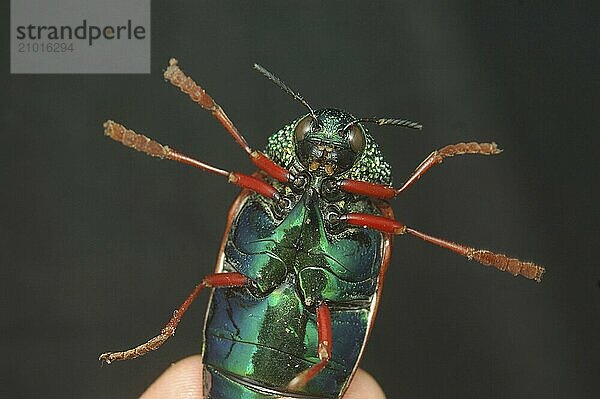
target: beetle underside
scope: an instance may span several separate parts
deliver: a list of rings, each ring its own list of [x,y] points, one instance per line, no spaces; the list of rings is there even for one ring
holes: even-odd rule
[[[244,189],[231,208],[215,272],[206,276],[179,308],[158,336],[130,350],[101,354],[100,359],[108,363],[135,358],[158,348],[172,335],[188,307],[205,287],[213,288],[204,330],[205,396],[214,399],[267,399],[284,395],[297,398],[337,398],[343,395],[357,367],[375,316],[394,235],[411,235],[486,265],[540,282],[545,269],[539,265],[482,249],[477,249],[425,234],[396,220],[387,201],[403,193],[432,167],[453,156],[467,154],[494,155],[501,152],[494,143],[457,143],[431,153],[399,188],[392,187],[391,168],[363,124],[393,125],[421,129],[421,124],[403,119],[377,118],[356,118],[346,112],[335,109],[313,110],[305,100],[264,68],[255,66],[262,73],[306,107],[310,112],[271,135],[264,153],[252,149],[219,105],[177,66],[173,58],[163,76],[216,117],[245,152],[260,172],[250,175],[221,169],[199,161],[110,120],[105,123],[105,134],[127,146],[155,157],[178,161],[221,176]]]

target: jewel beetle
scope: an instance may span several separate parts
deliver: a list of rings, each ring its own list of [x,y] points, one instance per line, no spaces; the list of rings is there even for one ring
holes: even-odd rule
[[[359,118],[339,109],[327,108],[315,110],[298,94],[260,65],[254,67],[305,107],[307,112],[269,137],[264,152],[252,149],[219,105],[198,85],[179,68],[177,60],[171,59],[164,77],[217,119],[247,154],[258,171],[251,175],[227,171],[201,162],[110,120],[104,123],[105,135],[127,146],[152,156],[178,161],[224,177],[242,188],[230,210],[214,273],[205,276],[157,336],[131,350],[103,353],[99,358],[107,363],[135,358],[156,349],[172,336],[185,311],[204,288],[211,288],[203,335],[204,397],[215,399],[292,397],[297,398],[341,398],[356,370],[375,318],[395,235],[411,235],[497,269],[538,281],[545,271],[541,266],[482,249],[477,249],[428,235],[405,225],[396,219],[388,201],[405,191],[433,166],[450,157],[465,154],[495,155],[501,152],[495,143],[457,143],[431,153],[399,188],[392,187],[391,169],[374,139],[364,126],[369,123],[421,129],[421,124],[404,119],[382,118]]]

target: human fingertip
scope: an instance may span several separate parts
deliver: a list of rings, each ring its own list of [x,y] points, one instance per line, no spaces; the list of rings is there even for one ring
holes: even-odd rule
[[[173,364],[168,368],[147,389],[141,396],[140,399],[167,399],[174,398],[203,399],[202,384],[202,360],[200,355],[195,355],[183,359]]]
[[[382,389],[376,380],[368,373],[362,369],[358,369],[348,389],[343,398],[344,399],[385,399],[386,397]]]

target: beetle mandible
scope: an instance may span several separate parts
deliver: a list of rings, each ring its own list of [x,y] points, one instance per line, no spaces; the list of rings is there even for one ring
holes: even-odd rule
[[[256,69],[305,106],[308,112],[271,136],[264,152],[252,149],[219,105],[179,68],[177,61],[172,58],[163,76],[221,122],[259,170],[252,175],[227,171],[196,160],[109,120],[104,124],[106,136],[152,156],[174,160],[223,176],[243,189],[231,206],[215,272],[206,276],[177,310],[158,336],[130,350],[104,353],[99,358],[106,363],[138,357],[158,348],[173,334],[184,313],[203,288],[212,288],[204,328],[203,352],[205,397],[214,399],[295,397],[300,398],[339,398],[344,394],[356,369],[374,321],[391,252],[393,236],[408,234],[503,271],[540,281],[544,267],[483,249],[477,249],[428,235],[397,221],[387,201],[401,194],[433,166],[452,156],[466,154],[494,155],[501,152],[494,143],[461,143],[447,146],[431,153],[399,188],[392,187],[391,169],[373,138],[363,126],[367,123],[421,129],[421,124],[403,119],[381,118],[356,118],[347,112],[330,108],[315,110],[299,95],[263,67],[255,65]]]

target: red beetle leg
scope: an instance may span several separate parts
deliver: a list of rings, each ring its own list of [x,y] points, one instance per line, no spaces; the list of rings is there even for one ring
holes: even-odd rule
[[[120,124],[109,120],[104,123],[105,134],[114,140],[119,142],[126,146],[155,157],[172,160],[192,166],[208,172],[227,177],[229,182],[239,186],[256,192],[268,198],[275,200],[279,200],[279,195],[276,189],[267,183],[257,178],[236,172],[229,172],[197,160],[159,143],[158,142],[127,128]]]
[[[469,154],[492,155],[499,154],[502,150],[497,147],[496,143],[481,143],[472,142],[468,143],[460,143],[447,146],[439,150],[433,152],[420,164],[412,174],[399,189],[383,185],[354,180],[349,179],[345,179],[340,182],[341,189],[350,193],[383,199],[390,199],[402,193],[422,176],[433,166],[442,162],[446,158],[458,155]]]
[[[519,275],[540,282],[545,268],[532,262],[526,262],[500,253],[496,253],[483,249],[477,249],[428,235],[406,226],[400,222],[380,216],[358,213],[351,213],[340,216],[340,220],[352,225],[365,227],[374,229],[385,233],[399,235],[407,233],[428,242],[452,251],[469,259],[474,260],[486,266],[491,266],[501,271],[505,271],[514,275]]]
[[[136,358],[144,355],[151,351],[158,349],[163,344],[174,334],[179,323],[191,304],[198,296],[204,287],[240,287],[247,284],[247,278],[243,275],[236,272],[230,273],[215,273],[207,275],[200,284],[198,284],[192,292],[173,314],[173,316],[159,334],[146,342],[134,348],[124,351],[103,353],[98,359],[109,364],[116,361],[128,360]]]
[[[192,100],[204,109],[209,111],[225,128],[228,132],[249,156],[251,161],[260,169],[267,173],[270,176],[284,183],[288,182],[290,178],[290,173],[284,168],[277,164],[261,153],[252,150],[245,139],[221,107],[210,95],[191,78],[186,75],[179,67],[177,59],[170,59],[169,65],[164,73],[164,77],[172,84],[188,95]]]
[[[287,389],[294,391],[301,389],[303,387],[322,370],[326,367],[331,357],[332,341],[331,318],[329,309],[325,303],[318,306],[317,311],[318,347],[318,354],[320,362],[305,370],[300,373],[289,382]]]

